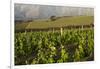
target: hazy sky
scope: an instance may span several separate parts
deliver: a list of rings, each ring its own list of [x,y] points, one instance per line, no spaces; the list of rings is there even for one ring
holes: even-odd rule
[[[44,18],[42,19],[49,18],[51,17],[49,16],[72,16],[81,15],[85,15],[89,16],[93,15],[94,11],[93,13],[94,9],[92,8],[87,8],[83,7],[85,8],[79,7],[75,7],[61,6],[55,6],[43,5],[39,5],[25,4],[15,4],[14,8],[15,16],[15,20],[24,20],[33,19],[37,19]]]

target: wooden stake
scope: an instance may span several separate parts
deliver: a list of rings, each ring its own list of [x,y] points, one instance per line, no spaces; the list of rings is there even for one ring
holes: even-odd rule
[[[61,37],[63,33],[63,28],[62,27],[60,28],[61,32]]]

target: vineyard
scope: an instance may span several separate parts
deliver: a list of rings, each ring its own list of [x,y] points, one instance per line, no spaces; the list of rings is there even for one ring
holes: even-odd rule
[[[21,32],[15,33],[15,38],[14,42],[15,48],[14,46],[15,50],[15,57],[14,55],[15,61],[15,65],[19,65],[36,64],[41,64],[56,63],[73,62],[86,61],[90,61],[94,60],[94,31],[91,27],[91,29],[72,29],[68,30],[66,29],[64,30],[60,29],[62,30],[52,31],[41,31],[33,32],[35,31],[25,32]]]

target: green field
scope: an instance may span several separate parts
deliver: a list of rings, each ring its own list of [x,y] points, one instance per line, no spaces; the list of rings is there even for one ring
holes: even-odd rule
[[[90,24],[92,24],[94,21],[94,17],[92,16],[76,16],[72,17],[62,17],[54,21],[52,21],[49,19],[43,19],[35,20],[31,22],[23,23],[17,23],[15,24],[15,28],[16,30],[27,29],[43,29],[51,27],[61,27],[69,25],[82,25],[87,24],[85,25]]]
[[[36,64],[40,64],[57,63],[71,62],[88,61],[93,61],[94,59],[94,33],[93,29],[89,30],[64,30],[62,34],[62,36],[60,31],[54,32],[49,31],[47,32],[30,32],[16,33],[15,36],[15,65],[19,65]]]
[[[14,57],[15,65],[20,65],[37,64],[41,64],[58,63],[72,62],[89,61],[93,61],[94,59],[94,29],[93,27],[85,28],[73,29],[75,28],[71,29],[61,28],[62,27],[70,25],[89,25],[94,23],[94,17],[92,16],[77,16],[73,17],[62,17],[58,19],[54,20],[56,21],[52,21],[49,19],[40,19],[29,22],[17,23],[15,23],[15,31],[17,30],[36,29],[44,29],[52,27],[55,28],[55,27],[59,27],[59,30],[55,30],[39,31],[31,31],[15,32],[14,38],[14,50],[15,52]]]

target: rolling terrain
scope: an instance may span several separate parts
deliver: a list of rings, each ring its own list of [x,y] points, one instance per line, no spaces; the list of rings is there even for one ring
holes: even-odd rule
[[[34,20],[29,22],[15,23],[15,30],[29,29],[44,29],[54,27],[52,28],[58,27],[62,27],[70,25],[86,25],[93,24],[94,20],[93,21],[94,17],[92,16],[75,16],[71,17],[61,17],[55,20],[56,21],[52,21],[49,19],[42,19]]]

